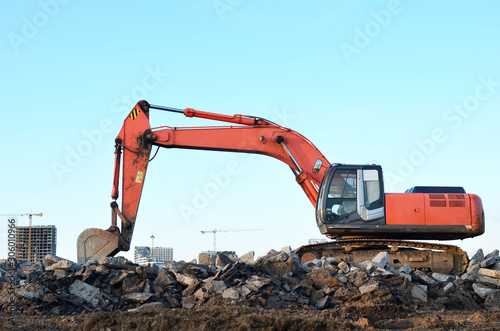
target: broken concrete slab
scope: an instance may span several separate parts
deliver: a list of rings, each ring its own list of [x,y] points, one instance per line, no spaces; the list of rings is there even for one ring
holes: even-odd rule
[[[76,280],[69,288],[69,293],[77,296],[81,298],[95,307],[99,304],[99,301],[102,297],[100,290],[97,288],[79,280]]]
[[[426,274],[419,270],[415,270],[413,274],[416,279],[420,282],[426,285],[432,286],[437,284],[437,281],[430,277],[426,275]]]
[[[500,290],[494,290],[490,292],[485,300],[484,304],[486,308],[497,310],[500,310]]]
[[[123,270],[135,270],[137,266],[138,265],[135,265],[130,261],[122,257],[113,257],[107,256],[98,261],[99,265],[101,265],[105,266],[109,268]]]
[[[221,268],[229,264],[236,262],[226,255],[222,253],[217,253],[215,261],[215,265],[217,268]]]
[[[380,285],[378,282],[376,283],[375,283],[364,285],[360,287],[359,288],[359,292],[360,290],[361,294],[367,294],[372,292],[378,289]]]
[[[479,264],[481,268],[487,268],[497,263],[500,263],[500,256],[493,256],[487,259],[486,259],[480,263]]]
[[[485,258],[484,253],[482,249],[478,249],[478,250],[473,256],[473,257],[469,260],[475,264],[478,264],[485,260],[483,259]]]
[[[445,283],[446,282],[451,282],[455,280],[456,280],[456,276],[446,274],[438,273],[435,272],[431,274],[432,278],[433,278],[439,282]]]
[[[498,279],[500,279],[500,271],[493,270],[484,268],[480,268],[482,269],[479,269],[478,274],[481,275]]]
[[[183,274],[178,272],[175,272],[173,273],[177,281],[178,282],[186,286],[190,286],[192,284],[196,282],[198,282],[197,278],[190,275]]]
[[[123,299],[128,302],[140,303],[144,303],[148,301],[153,295],[154,294],[148,293],[128,293],[123,296]]]
[[[342,261],[338,264],[337,268],[338,267],[344,274],[346,274],[350,272],[350,267],[346,262]]]
[[[492,290],[491,288],[484,285],[480,283],[474,283],[472,286],[473,289],[476,294],[484,300]]]
[[[413,298],[418,300],[424,303],[427,303],[427,293],[423,289],[418,286],[414,285],[411,290],[411,294]]]
[[[495,288],[500,289],[500,279],[498,279],[486,276],[480,275],[477,277],[477,281],[478,281],[486,285],[493,285]]]
[[[235,299],[235,300],[239,298],[239,293],[236,289],[232,288],[228,288],[224,290],[222,294],[222,297],[226,299]]]
[[[380,252],[371,260],[375,266],[384,268],[389,262],[391,258],[390,257],[389,253],[385,252]]]
[[[239,258],[240,260],[241,261],[247,264],[254,264],[255,252],[256,251],[251,251],[243,255]]]
[[[495,250],[491,252],[483,258],[485,259],[483,260],[488,260],[490,258],[494,257],[498,257],[500,254],[498,253],[500,253],[498,249],[495,249]]]

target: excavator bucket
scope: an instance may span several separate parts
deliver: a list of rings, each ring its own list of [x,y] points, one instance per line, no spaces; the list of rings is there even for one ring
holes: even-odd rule
[[[77,261],[79,264],[83,264],[90,260],[99,260],[107,256],[112,256],[119,251],[119,237],[117,234],[96,228],[90,228],[83,231],[79,236],[77,242]]]

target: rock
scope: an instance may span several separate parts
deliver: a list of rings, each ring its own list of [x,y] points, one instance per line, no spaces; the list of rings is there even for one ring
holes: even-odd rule
[[[286,253],[281,251],[279,252],[275,252],[277,253],[270,255],[272,256],[266,256],[266,259],[272,262],[285,262],[289,257],[290,256]]]
[[[334,298],[337,300],[347,301],[353,299],[357,294],[358,293],[354,290],[346,287],[342,287],[337,289],[334,294]]]
[[[228,288],[224,290],[222,294],[222,297],[226,299],[235,299],[235,300],[239,298],[239,294],[237,290],[233,288]]]
[[[424,303],[427,303],[427,293],[423,289],[418,286],[413,286],[412,291],[411,289],[411,294],[413,298],[418,300]]]
[[[71,272],[75,272],[81,269],[81,266],[78,264],[68,260],[60,259],[60,260],[54,263],[47,267],[46,266],[46,270],[50,271],[59,270],[57,269],[64,270]]]
[[[235,262],[226,255],[222,253],[217,253],[217,255],[215,261],[215,266],[219,268],[221,268],[229,264],[231,264]]]
[[[388,252],[379,252],[372,260],[372,262],[375,266],[384,268],[387,265],[391,258]]]
[[[43,285],[30,283],[26,286],[22,288],[18,289],[17,294],[22,297],[31,301],[42,300],[43,295],[44,297],[44,292],[48,291]]]
[[[481,268],[480,270],[479,268],[478,274],[481,275],[498,279],[500,279],[500,271],[493,270],[489,269]]]
[[[500,290],[495,290],[490,292],[485,300],[484,305],[487,308],[491,309],[500,310]]]
[[[478,264],[484,261],[484,253],[482,249],[479,249],[474,255],[471,259],[471,260],[474,264]]]
[[[320,288],[321,288],[328,285],[328,279],[331,278],[331,271],[327,269],[313,269],[311,272],[310,277],[315,287]]]
[[[481,268],[487,268],[495,264],[500,262],[500,256],[493,256],[487,259],[486,259],[480,263],[479,264]]]
[[[54,271],[54,277],[55,275],[57,279],[64,278],[68,276],[69,275],[68,271],[67,271],[63,269],[58,269]]]
[[[249,252],[240,257],[240,261],[241,261],[247,264],[254,264],[254,261],[255,253],[256,252],[253,251]]]
[[[48,293],[43,296],[42,301],[49,304],[56,303],[58,302],[57,297],[52,293]]]
[[[499,251],[500,250],[496,249],[484,257],[484,260],[488,260],[490,258],[494,257],[498,257],[499,255]]]
[[[123,270],[134,270],[135,272],[136,267],[133,263],[124,258],[120,257],[113,257],[107,256],[98,261],[99,265],[101,265],[105,266],[109,268]]]
[[[344,285],[340,280],[335,277],[331,277],[327,279],[328,283],[328,286],[333,288],[338,287],[344,287]]]
[[[43,258],[43,262],[48,263],[46,264],[51,265],[60,261],[61,259],[62,258],[49,254]]]
[[[439,282],[450,282],[455,280],[456,278],[455,276],[438,273],[433,272],[431,276],[436,280]]]
[[[29,275],[33,273],[39,273],[43,272],[43,264],[41,264],[35,263],[37,264],[32,264],[26,265],[19,269],[19,273],[20,277],[24,278],[28,278]],[[0,272],[6,272],[6,270],[0,269]]]
[[[125,301],[137,303],[144,303],[148,301],[153,295],[154,294],[148,293],[130,293],[124,295],[123,298]]]
[[[478,283],[474,283],[472,286],[472,287],[474,291],[480,298],[484,300],[492,290],[492,289],[482,284]]]
[[[500,271],[500,263],[496,263],[492,266],[491,267],[492,270]]]
[[[461,278],[462,279],[475,280],[477,277],[480,266],[476,264],[471,267],[468,268],[467,273],[462,275]]]
[[[147,265],[145,266],[137,266],[135,269],[136,272],[141,278],[146,279],[154,280],[158,275],[159,271],[159,267],[156,265]]]
[[[189,285],[182,293],[185,296],[189,296],[193,295],[196,290],[200,284],[198,280],[196,280],[196,281]]]
[[[444,285],[443,290],[445,294],[447,294],[454,290],[456,287],[455,283],[451,282],[450,282],[445,286]]]
[[[285,246],[287,247],[283,247],[280,251],[287,254],[287,256],[290,256],[291,255],[293,251],[291,247],[292,246]]]
[[[182,303],[182,308],[187,309],[191,309],[195,306],[197,297],[193,295],[190,296],[181,298],[183,299],[182,300],[181,305]]]
[[[245,283],[248,285],[252,285],[259,289],[268,284],[271,283],[271,279],[267,278],[260,277],[255,275],[252,275],[251,277],[247,279]]]
[[[227,287],[224,281],[217,280],[213,280],[213,278],[205,282],[205,287],[207,290],[208,291],[213,291],[219,294],[222,294],[223,292]]]
[[[359,292],[360,290],[361,294],[365,294],[370,293],[378,289],[380,285],[378,282],[376,283],[375,283],[364,285],[360,287],[359,288]]]
[[[247,285],[243,285],[239,290],[239,292],[238,290],[240,296],[242,297],[246,297],[248,294],[252,293],[252,289]]]
[[[481,275],[479,275],[476,280],[484,284],[492,285],[496,288],[500,289],[500,280],[495,278],[490,277]]]
[[[421,271],[419,270],[415,270],[414,273],[414,277],[420,282],[429,286],[437,284],[436,280],[433,279],[425,274]]]
[[[197,279],[197,278],[187,275],[179,273],[180,272],[174,272],[177,282],[181,283],[182,285],[189,286],[194,283],[199,281]]]
[[[163,268],[162,267],[158,273],[158,276],[156,277],[155,282],[159,285],[163,287],[174,284],[175,282],[170,276],[167,271]]]
[[[204,288],[200,288],[196,291],[195,291],[194,295],[197,299],[198,300],[202,300],[204,298],[205,294],[204,290],[202,289]]]
[[[349,273],[350,269],[349,265],[345,262],[343,261],[338,264],[338,268],[344,273],[346,274]]]
[[[393,273],[381,267],[379,267],[372,272],[372,276],[390,276],[394,275]]]
[[[122,271],[121,273],[110,280],[109,284],[112,286],[120,286],[125,278],[132,275],[133,274],[135,274],[135,272],[131,271]]]
[[[81,298],[95,307],[99,304],[99,301],[102,297],[100,290],[96,287],[90,285],[79,280],[76,280],[69,288],[69,293],[70,293]]]
[[[138,312],[147,309],[161,309],[165,308],[165,305],[161,302],[149,302],[151,303],[146,303],[141,305],[138,307],[133,309],[129,309],[128,312]]]
[[[325,309],[328,303],[329,298],[330,297],[326,296],[316,302],[315,304],[315,308],[320,310]]]
[[[376,267],[371,260],[366,260],[368,261],[363,261],[358,263],[358,267],[365,270],[370,273],[374,271],[376,268]]]
[[[399,275],[404,274],[409,275],[411,274],[413,270],[405,263],[405,264],[396,271]]]

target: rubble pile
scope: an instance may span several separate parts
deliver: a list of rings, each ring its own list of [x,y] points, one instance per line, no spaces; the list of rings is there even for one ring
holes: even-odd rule
[[[397,269],[389,266],[390,257],[389,253],[380,253],[373,259],[354,265],[331,258],[324,258],[303,264],[288,246],[280,251],[273,250],[253,263],[253,253],[246,256],[243,261],[220,254],[216,257],[214,266],[182,262],[172,263],[165,267],[151,266],[139,266],[121,257],[107,257],[99,261],[90,261],[83,265],[49,255],[35,264],[20,260],[13,271],[7,261],[0,261],[0,306],[4,312],[9,309],[9,302],[15,295],[16,309],[29,314],[69,314],[98,311],[139,311],[146,308],[178,308],[238,306],[259,308],[320,310],[350,306],[358,307],[380,305],[397,305],[409,307],[425,306],[434,309],[500,309],[500,258],[498,249],[485,256],[481,249],[471,259],[466,272],[459,276],[411,270],[407,265]],[[15,285],[15,294],[11,289]]]

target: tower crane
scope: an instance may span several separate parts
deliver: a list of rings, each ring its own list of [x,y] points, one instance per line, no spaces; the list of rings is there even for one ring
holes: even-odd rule
[[[22,214],[4,214],[0,215],[1,216],[19,216],[24,217],[22,216],[27,216],[29,217],[29,221],[28,240],[28,253],[27,255],[30,262],[35,262],[33,261],[32,261],[31,252],[31,242],[32,222],[32,218],[33,216],[37,216],[42,217],[43,215],[43,213],[32,213],[30,210],[30,213]]]
[[[213,237],[214,245],[213,253],[215,254],[217,253],[216,246],[216,233],[219,232],[233,232],[252,231],[261,231],[264,229],[216,229],[212,230],[207,230],[201,231],[202,234],[211,233],[213,233]]]

